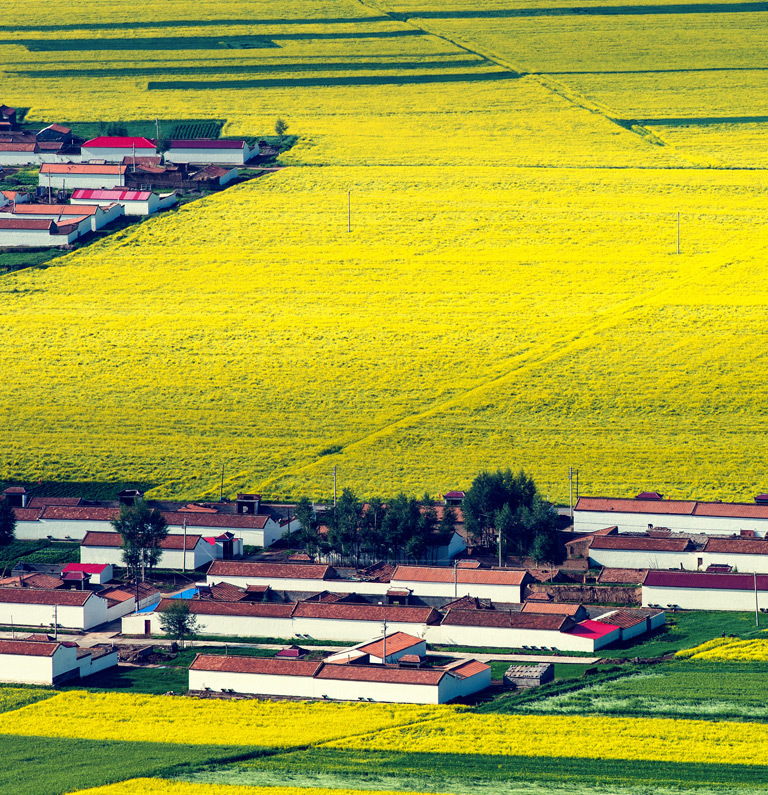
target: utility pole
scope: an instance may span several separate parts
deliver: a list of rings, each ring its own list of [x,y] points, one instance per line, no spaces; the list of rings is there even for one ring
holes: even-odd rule
[[[385,618],[384,623],[383,649],[383,655],[382,659],[385,666],[386,664],[386,656],[387,658],[386,650],[387,628],[387,621]]]
[[[755,621],[756,627],[759,627],[758,602],[757,575],[755,571],[753,574],[754,580],[755,605]]]
[[[132,172],[135,176],[136,168],[136,156],[135,143],[133,143],[132,148]]]
[[[500,569],[502,566],[502,535],[500,527],[498,530],[498,563]]]
[[[569,466],[568,472],[569,486],[569,495],[570,517],[573,521],[573,467]]]
[[[187,539],[187,520],[185,517],[183,524],[183,572],[186,572],[186,561]]]
[[[47,175],[48,179],[48,203],[51,204],[51,175],[49,171]]]
[[[156,146],[157,144],[158,146],[160,137],[159,132],[159,120],[160,119],[156,118]]]
[[[458,559],[454,560],[454,598],[457,599],[457,588],[458,586],[457,581]]]
[[[680,252],[680,212],[677,212],[677,239],[676,252],[679,256]]]
[[[351,191],[348,191],[348,233],[351,233]]]
[[[337,501],[337,467],[338,466],[334,465],[333,470],[333,487],[334,503],[334,507],[336,507]]]
[[[58,630],[57,609],[58,605],[54,605],[54,636],[56,640],[58,637]]]

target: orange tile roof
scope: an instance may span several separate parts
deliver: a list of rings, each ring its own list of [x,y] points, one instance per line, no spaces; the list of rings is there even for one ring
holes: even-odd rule
[[[386,635],[386,652],[388,656],[410,648],[423,642],[420,638],[401,632]],[[371,642],[363,646],[358,646],[356,650],[382,659],[384,652],[384,640],[380,639]]]
[[[316,675],[317,679],[375,682],[408,685],[437,685],[447,672],[441,669],[411,669],[377,666],[360,666],[352,664],[325,664]]]
[[[118,532],[107,532],[89,531],[81,543],[82,547],[100,547],[117,548],[121,547],[123,542],[122,537]],[[165,550],[193,550],[197,545],[201,539],[201,535],[192,535],[170,534],[158,544],[158,548]],[[186,548],[184,545],[186,541]]]
[[[522,584],[526,576],[526,571],[522,570],[502,569],[475,569],[444,567],[410,566],[401,565],[397,567],[391,581],[414,582],[451,583],[456,582],[460,584],[485,584],[518,586]]]
[[[393,622],[406,623],[421,623],[434,624],[439,623],[440,615],[438,611],[430,607],[391,606],[385,605],[312,602],[301,602],[296,605],[293,615],[299,617],[339,620],[353,620],[381,622],[385,620]]]
[[[484,672],[490,670],[490,666],[477,660],[469,659],[446,667],[450,672],[463,678],[467,678]]]
[[[730,538],[709,538],[702,551],[712,553],[739,554],[768,555],[768,539]]]
[[[235,673],[242,673],[266,675],[297,676],[313,677],[324,664],[320,661],[305,661],[299,660],[241,656],[237,655],[218,655],[198,654],[190,666],[189,670]]]
[[[663,538],[641,537],[622,535],[594,537],[590,544],[590,550],[615,550],[663,552],[681,552],[689,550],[694,546],[688,538]]]
[[[231,576],[273,579],[331,579],[336,577],[336,571],[330,566],[323,564],[283,563],[239,562],[218,560],[213,563],[208,572],[208,576]]]
[[[585,609],[579,604],[550,603],[534,602],[527,602],[523,604],[521,612],[526,613],[575,616]]]
[[[541,630],[564,631],[573,626],[573,621],[570,617],[559,614],[552,615],[536,613],[516,613],[494,610],[463,610],[451,608],[442,620],[442,624],[448,626],[469,626],[507,628],[519,628]]]
[[[89,591],[75,591],[63,589],[38,589],[16,588],[0,588],[0,603],[30,604],[72,606],[82,606],[93,594]]]
[[[57,642],[31,641],[0,640],[0,655],[16,655],[25,656],[52,657],[61,644]]]

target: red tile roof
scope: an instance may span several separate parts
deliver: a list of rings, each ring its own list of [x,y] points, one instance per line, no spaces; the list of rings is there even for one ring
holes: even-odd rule
[[[89,531],[81,543],[82,547],[94,547],[117,548],[121,547],[123,542],[121,535],[115,532],[105,532]],[[158,548],[165,550],[193,550],[201,540],[201,535],[192,535],[170,534],[158,544]]]
[[[41,165],[40,174],[97,174],[120,175],[127,173],[127,167],[123,165],[105,164],[70,163],[66,164],[46,163]]]
[[[248,578],[273,579],[311,579],[328,580],[336,577],[336,572],[332,567],[324,564],[316,564],[288,563],[284,564],[274,563],[246,562],[237,562],[220,560],[213,563],[208,572],[208,577],[225,576],[234,576]]]
[[[637,500],[662,500],[664,496],[657,492],[643,491],[634,498]]]
[[[493,610],[464,610],[451,608],[442,620],[442,624],[448,626],[469,626],[503,628],[517,628],[539,630],[564,631],[574,624],[570,617],[559,614],[552,615],[546,614],[512,612]]]
[[[408,685],[438,685],[447,672],[441,669],[410,669],[379,666],[361,666],[346,664],[325,664],[317,674],[315,678],[320,679],[386,683]]]
[[[453,583],[455,581],[461,584],[484,584],[518,586],[522,584],[526,576],[526,571],[506,569],[473,569],[446,567],[406,566],[401,565],[397,567],[391,581],[413,582]]]
[[[222,582],[207,587],[211,597],[200,595],[200,598],[210,598],[216,601],[236,602],[247,598],[247,591],[229,583]]]
[[[582,605],[578,604],[550,603],[534,602],[524,602],[521,613],[529,613],[559,615],[575,616],[584,609]]]
[[[69,563],[64,567],[63,572],[81,572],[89,574],[101,574],[108,568],[108,564],[97,564]]]
[[[0,655],[16,655],[25,656],[52,657],[61,644],[57,642],[27,641],[0,640]]]
[[[449,499],[462,499],[466,496],[464,491],[447,491],[443,496],[444,498]]]
[[[44,509],[43,518],[49,520],[62,520],[108,522],[118,517],[120,512],[118,508],[110,508],[91,506],[80,506],[74,507],[63,505],[49,505]]]
[[[34,573],[22,574],[8,577],[0,580],[0,586],[5,587],[18,587],[44,589],[56,589],[61,588],[64,584],[63,580],[58,577],[42,573],[32,572]]]
[[[190,670],[235,673],[288,676],[300,676],[313,677],[324,664],[320,661],[303,661],[299,660],[252,657],[236,655],[216,655],[198,654],[190,666]]]
[[[43,513],[43,508],[28,507],[24,508],[14,507],[14,512],[15,516],[18,521],[36,521],[40,519]]]
[[[445,667],[450,672],[463,678],[467,678],[484,672],[491,669],[489,665],[473,659],[468,659]]]
[[[168,524],[182,526],[186,520],[187,526],[219,528],[248,529],[263,529],[269,520],[270,516],[261,514],[251,515],[223,514],[183,510],[163,512],[163,516]]]
[[[215,164],[211,164],[193,174],[191,178],[194,180],[200,180],[212,178],[219,178],[230,173],[230,169]]]
[[[339,620],[352,620],[382,622],[386,620],[390,622],[407,623],[420,623],[434,624],[439,623],[440,615],[438,611],[430,607],[391,606],[383,605],[340,603],[308,602],[301,602],[296,605],[293,615],[298,617]]]
[[[245,145],[244,140],[237,141],[214,139],[179,139],[170,141],[170,150],[189,149],[243,149]]]
[[[708,573],[677,570],[673,571],[649,571],[642,585],[650,587],[702,589],[709,590],[737,590],[754,591],[755,581],[753,574],[723,573]],[[759,591],[768,591],[768,575],[756,575],[757,587]]]
[[[222,615],[275,618],[290,618],[296,603],[244,602],[230,602],[194,599],[192,600],[184,600],[189,606],[190,612],[200,615]],[[155,611],[161,611],[171,604],[177,604],[179,599],[161,599]]]
[[[613,535],[609,536],[596,536],[591,539],[590,550],[615,550],[665,552],[683,552],[693,548],[692,542],[686,538],[664,538],[640,537],[624,535]]]
[[[631,628],[640,624],[647,623],[647,618],[643,615],[632,614],[626,611],[620,610],[607,615],[598,617],[595,621],[626,629]]]
[[[135,147],[137,150],[144,149],[156,149],[155,141],[142,137],[117,136],[101,136],[89,140],[82,144],[82,148],[109,148],[132,149]]]
[[[32,604],[70,606],[82,606],[93,594],[89,591],[80,591],[45,589],[7,588],[1,588],[0,593],[0,603]]]
[[[54,217],[65,215],[90,216],[94,215],[101,209],[96,205],[65,205],[43,204],[15,204],[14,215],[42,215]],[[58,498],[71,500],[74,502],[66,502],[44,503],[63,505],[69,504],[76,505],[80,502],[80,498]]]
[[[590,639],[597,639],[616,631],[620,627],[609,623],[603,623],[592,620],[586,620],[577,624],[569,630],[569,634]]]
[[[768,519],[768,505],[760,505],[748,503],[701,502],[689,500],[645,500],[622,498],[580,497],[575,507],[576,511],[589,511],[635,513],[665,515],[686,515],[707,516],[724,518]]]
[[[732,538],[709,538],[702,551],[710,553],[737,554],[768,555],[768,540],[764,539]]]
[[[41,231],[47,231],[51,234],[57,234],[58,230],[54,221],[50,219],[34,219],[12,218],[0,218],[0,230],[18,230]]]
[[[81,498],[77,497],[33,497],[29,503],[29,507],[36,508],[43,508],[49,506],[62,506],[75,507],[80,504]]]
[[[388,656],[410,648],[423,642],[420,638],[401,632],[395,632],[386,636],[386,652]],[[384,643],[383,639],[379,639],[362,646],[357,646],[357,651],[359,651],[382,659],[384,652]]]
[[[71,129],[57,123],[53,123],[44,128],[39,132],[43,132],[45,130],[50,130],[64,134],[67,134],[71,132]]]
[[[641,584],[648,570],[644,569],[610,568],[603,568],[600,573],[597,582],[602,583],[614,583]]]
[[[13,142],[0,142],[0,151],[15,152],[30,152],[34,153],[37,149],[37,143]]]

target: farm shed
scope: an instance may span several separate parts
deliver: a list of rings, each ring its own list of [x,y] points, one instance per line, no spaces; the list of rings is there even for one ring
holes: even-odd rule
[[[33,626],[48,627],[53,625],[54,617],[57,624],[63,627],[78,629],[90,629],[107,622],[107,601],[90,591],[78,591],[58,589],[0,588],[0,624],[22,626]]]
[[[243,165],[253,157],[259,154],[259,148],[257,143],[252,147],[245,141],[235,141],[216,139],[184,139],[182,140],[172,140],[168,150],[165,155],[166,162],[177,163],[226,164],[237,166]]]
[[[80,505],[56,504],[20,509],[16,507],[15,512],[17,521],[16,536],[19,540],[34,540],[46,538],[73,539],[82,540],[89,531],[104,531],[112,528],[110,522],[119,515],[119,509]]]
[[[96,160],[104,160],[111,163],[122,163],[125,157],[134,155],[144,157],[157,155],[156,145],[153,140],[143,137],[119,136],[101,136],[89,140],[81,145],[81,161]]]
[[[42,218],[36,219],[0,216],[0,247],[22,248],[27,247],[63,247],[69,245],[80,237],[85,225],[90,232],[90,222],[83,217],[68,217],[66,221],[58,224],[51,219]]]
[[[43,188],[66,189],[70,190],[81,189],[108,189],[123,186],[127,167],[122,165],[78,163],[45,163],[41,166],[38,185]],[[98,202],[84,202],[90,204]]]
[[[503,677],[504,685],[520,689],[531,688],[546,684],[554,680],[554,665],[550,663],[542,663],[531,665],[511,665],[506,671]]]
[[[103,585],[112,580],[114,575],[112,564],[95,564],[69,563],[63,568],[62,573],[77,572],[88,575],[89,580],[91,584],[99,584]]]
[[[596,621],[588,619],[577,624],[568,631],[574,638],[578,638],[591,644],[591,652],[605,647],[621,640],[621,628],[614,624]]]
[[[35,218],[51,218],[58,223],[66,222],[68,217],[73,216],[88,217],[90,231],[96,231],[123,215],[123,208],[117,203],[103,206],[80,204],[76,205],[68,204],[26,204],[18,205],[8,213],[14,217]],[[7,213],[3,209],[1,213]]]
[[[712,573],[681,571],[649,571],[642,586],[642,605],[648,606],[674,607],[691,610],[754,611],[756,600],[760,609],[768,609],[768,575],[728,573]]]
[[[589,557],[591,565],[613,568],[631,569],[696,568],[697,556],[689,554],[697,549],[688,538],[658,538],[645,536],[617,535],[592,536],[589,546]]]
[[[357,700],[402,703],[438,704],[478,692],[490,686],[490,667],[473,660],[463,661],[449,668],[409,669],[387,666],[332,664],[318,662],[198,654],[190,667],[189,680],[190,690],[232,690],[236,692],[266,695],[276,695],[351,701]]]
[[[210,562],[212,558],[205,541],[198,535],[169,535],[159,543],[159,547],[162,551],[158,564],[158,568],[194,570]],[[81,563],[108,563],[114,566],[122,566],[122,536],[115,532],[99,532],[89,531],[81,543]]]
[[[522,599],[522,587],[529,579],[526,571],[507,569],[485,569],[479,568],[471,569],[460,567],[416,566],[399,565],[391,577],[390,588],[409,589],[417,596],[430,596],[454,598],[467,595],[482,598],[489,598],[495,601],[505,603],[520,603]]]
[[[36,136],[37,142],[59,142],[63,144],[70,144],[72,141],[72,136],[71,129],[60,124],[54,123],[44,128],[37,132]]]
[[[82,650],[76,644],[67,642],[28,640],[0,640],[0,682],[41,685],[54,685],[75,678],[83,678],[99,671],[117,665],[117,651],[96,647]]]
[[[762,538],[768,529],[768,504],[750,503],[706,502],[691,500],[628,499],[623,498],[580,497],[574,509],[574,533],[592,532],[615,524],[621,533],[641,533],[654,528],[667,528],[673,532],[696,533],[730,536],[749,529]]]
[[[239,171],[237,167],[226,167],[219,165],[211,164],[193,173],[189,178],[194,182],[199,183],[201,187],[208,185],[223,186],[227,185],[239,176]]]
[[[644,634],[649,630],[649,621],[647,616],[642,614],[621,610],[615,610],[602,615],[595,619],[597,622],[620,627],[620,641],[626,641]]]

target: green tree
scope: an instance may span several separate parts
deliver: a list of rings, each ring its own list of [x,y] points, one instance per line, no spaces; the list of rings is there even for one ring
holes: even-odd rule
[[[297,533],[297,540],[306,550],[308,554],[314,558],[318,553],[320,546],[319,539],[317,533],[315,513],[312,503],[307,497],[302,497],[297,503],[294,509],[294,517],[299,523],[300,527]]]
[[[275,134],[280,138],[281,144],[283,141],[283,139],[288,129],[288,124],[282,117],[278,117],[275,122],[274,126]]]
[[[363,524],[363,513],[362,504],[351,489],[345,487],[332,513],[332,518],[329,529],[328,540],[333,550],[341,555],[342,561],[347,557],[354,557],[356,563],[359,563],[361,540],[361,528]]]
[[[160,612],[159,621],[163,632],[178,641],[181,648],[184,648],[184,641],[186,637],[195,635],[199,630],[199,624],[197,618],[191,611],[187,601],[179,599],[174,599]]]
[[[7,499],[0,499],[0,547],[12,543],[15,537],[16,519],[13,507]]]
[[[168,529],[165,519],[157,509],[152,509],[142,500],[138,500],[132,505],[122,505],[119,516],[111,522],[116,531],[122,535],[123,561],[131,577],[138,577],[143,566],[152,569],[157,563],[161,554],[160,544],[167,537]]]

